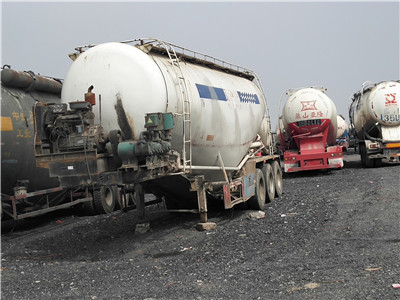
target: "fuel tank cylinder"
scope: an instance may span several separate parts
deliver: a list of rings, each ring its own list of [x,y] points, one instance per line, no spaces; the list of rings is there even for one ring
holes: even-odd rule
[[[299,136],[309,136],[321,134],[326,135],[326,143],[329,145],[334,145],[336,140],[337,124],[337,118],[336,107],[332,100],[324,93],[325,89],[313,88],[304,88],[293,92],[289,92],[289,97],[286,102],[283,109],[279,124],[279,135],[284,134],[286,140]],[[280,144],[284,144],[283,140]]]
[[[196,59],[182,59],[177,63],[175,58],[149,47],[134,46],[122,43],[106,43],[92,47],[79,55],[70,68],[64,81],[61,101],[65,103],[82,99],[89,87],[93,85],[93,91],[96,95],[96,105],[93,110],[98,120],[106,131],[118,129],[125,140],[137,140],[144,127],[146,113],[171,112],[174,117],[174,128],[172,138],[172,149],[182,153],[184,135],[183,123],[184,114],[191,123],[190,139],[193,151],[193,165],[204,166],[215,166],[219,164],[218,157],[219,152],[226,167],[236,167],[245,155],[258,133],[266,110],[266,98],[251,76],[243,76],[218,68],[212,68]]]

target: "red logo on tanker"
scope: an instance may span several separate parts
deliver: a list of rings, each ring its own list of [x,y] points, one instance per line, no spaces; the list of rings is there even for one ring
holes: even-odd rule
[[[397,103],[396,97],[396,93],[393,93],[389,94],[385,94],[386,98],[385,97],[386,103],[385,101],[385,106],[389,106],[396,105]]]
[[[311,100],[313,101],[300,101],[302,105],[302,107],[301,111],[316,110],[318,109],[315,106],[316,100]]]
[[[311,112],[309,115],[307,112],[305,112],[301,115],[300,113],[296,113],[295,119],[296,117],[296,119],[300,119],[317,118],[321,118],[323,117],[323,113],[319,111],[315,112]]]

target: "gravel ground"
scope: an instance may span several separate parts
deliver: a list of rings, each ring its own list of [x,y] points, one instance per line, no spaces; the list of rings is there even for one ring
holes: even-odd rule
[[[1,290],[3,299],[379,299],[400,299],[400,289],[395,289],[392,284],[400,283],[400,165],[387,165],[374,169],[363,169],[358,155],[348,153],[345,157],[345,167],[340,170],[291,174],[284,177],[284,195],[266,206],[264,218],[254,220],[248,218],[249,211],[239,209],[209,213],[209,219],[218,225],[216,231],[200,232],[194,228],[200,217],[196,215],[159,212],[156,206],[148,216],[150,229],[140,228],[135,232],[135,212],[85,217],[69,214],[48,216],[15,228],[13,232],[2,232]]]

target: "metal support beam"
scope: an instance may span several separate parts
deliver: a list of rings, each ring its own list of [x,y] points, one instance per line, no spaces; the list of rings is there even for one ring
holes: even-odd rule
[[[204,223],[208,222],[207,209],[207,202],[205,188],[204,182],[205,178],[205,176],[201,175],[203,176],[196,176],[195,179],[194,183],[197,193],[198,203],[198,207],[202,223],[203,222]]]
[[[143,186],[141,184],[137,184],[136,186],[135,184],[136,198],[136,203],[138,214],[138,220],[142,221],[143,219],[144,221],[145,213],[145,202]]]

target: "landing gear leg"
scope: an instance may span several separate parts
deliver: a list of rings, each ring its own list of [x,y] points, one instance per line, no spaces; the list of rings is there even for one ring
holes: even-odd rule
[[[138,215],[138,218],[139,222],[144,221],[145,217],[145,204],[144,191],[142,185],[139,184],[135,186],[136,196],[136,203]]]
[[[145,203],[144,190],[142,186],[143,185],[138,184],[133,188],[135,189],[136,199],[137,218],[137,222],[135,225],[135,233],[142,234],[147,233],[150,229],[150,223],[146,221],[145,210]]]
[[[196,176],[194,181],[192,184],[192,189],[197,191],[198,207],[201,219],[201,223],[197,223],[197,229],[202,231],[207,230],[214,230],[216,227],[216,223],[210,222],[208,222],[207,207],[207,201],[204,183],[205,178],[203,177],[205,176]]]
[[[207,208],[207,203],[205,190],[204,183],[204,176],[199,176],[195,177],[195,184],[197,188],[198,207],[199,209],[201,220],[204,224],[208,221]]]

